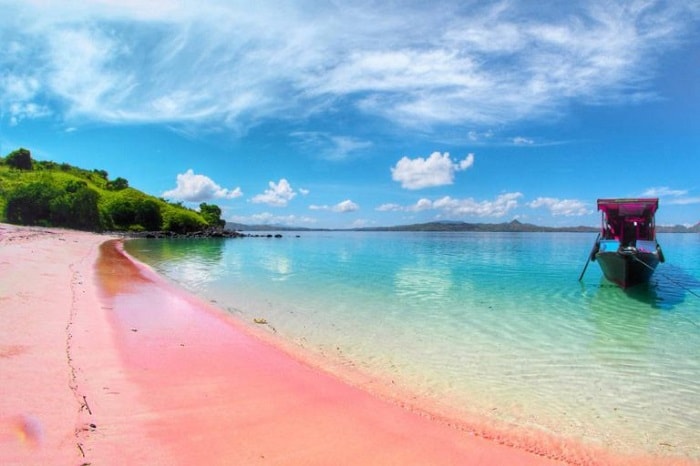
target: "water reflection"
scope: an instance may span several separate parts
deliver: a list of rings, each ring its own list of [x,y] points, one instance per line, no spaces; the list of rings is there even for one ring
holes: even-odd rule
[[[219,239],[214,238],[205,240],[169,239],[139,239],[127,241],[124,246],[127,252],[135,257],[146,256],[150,264],[157,263],[162,263],[175,262],[191,260],[198,262],[210,264],[216,264],[221,262],[225,245],[225,239]]]
[[[275,280],[286,280],[293,272],[293,264],[291,259],[287,256],[279,254],[271,254],[267,255],[261,259],[261,266],[273,274],[272,279]]]
[[[222,273],[225,243],[226,239],[189,240],[185,239],[141,239],[125,242],[125,249],[128,253],[141,260],[150,264],[176,281],[184,284],[191,290],[207,284],[216,276]]]

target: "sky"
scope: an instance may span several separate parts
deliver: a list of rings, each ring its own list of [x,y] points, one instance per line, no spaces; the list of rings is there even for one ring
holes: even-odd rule
[[[351,1],[104,0],[84,1],[0,1],[0,155],[24,146],[35,158],[108,171],[110,178],[125,177],[132,187],[197,209],[202,201],[222,207],[225,220],[249,224],[279,224],[313,228],[352,228],[444,221],[500,223],[515,220],[549,226],[598,225],[597,197],[660,197],[659,225],[700,223],[700,0],[480,1]]]

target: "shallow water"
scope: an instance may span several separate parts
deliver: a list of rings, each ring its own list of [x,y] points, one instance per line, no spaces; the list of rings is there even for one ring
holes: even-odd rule
[[[306,232],[285,234],[282,239],[252,238],[229,240],[132,240],[125,245],[128,252],[171,280],[248,320],[264,317],[280,336],[367,372],[395,380],[400,386],[468,413],[553,433],[625,453],[643,452],[700,459],[700,235],[659,235],[668,262],[659,266],[650,284],[624,291],[604,280],[596,263],[590,263],[582,284],[577,281],[595,237],[591,234]]]

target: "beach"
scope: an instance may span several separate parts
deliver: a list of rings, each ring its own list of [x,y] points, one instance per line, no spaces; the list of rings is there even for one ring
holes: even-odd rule
[[[120,240],[101,235],[63,230],[0,225],[0,367],[4,378],[0,400],[0,464],[370,464],[374,465],[473,464],[483,465],[654,464],[653,458],[619,458],[574,445],[556,443],[555,436],[529,434],[527,443],[516,440],[521,433],[487,436],[464,427],[460,422],[430,414],[405,400],[381,397],[322,370],[214,306],[177,288],[123,253]]]

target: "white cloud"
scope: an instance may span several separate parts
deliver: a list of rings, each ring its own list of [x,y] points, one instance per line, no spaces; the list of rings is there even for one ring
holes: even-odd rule
[[[427,199],[423,198],[418,201],[417,201],[415,205],[408,207],[407,210],[412,211],[417,211],[415,212],[431,209],[433,205],[431,201]]]
[[[372,142],[355,137],[344,135],[334,135],[329,133],[316,131],[297,131],[290,134],[306,150],[311,153],[316,153],[319,157],[327,160],[338,161],[347,159],[359,152],[372,146]]]
[[[419,157],[415,159],[410,159],[405,156],[398,161],[396,166],[391,168],[392,178],[395,181],[401,182],[402,187],[411,190],[448,185],[453,183],[455,173],[470,168],[474,162],[474,154],[468,154],[466,158],[460,161],[456,162],[451,159],[449,153],[440,154],[439,152],[434,152],[426,159]]]
[[[451,3],[437,8],[431,3],[359,3],[318,5],[301,2],[250,5],[241,1],[203,0],[197,3],[162,1],[157,3],[100,1],[20,2],[1,0],[0,30],[13,40],[5,45],[0,61],[4,80],[15,84],[0,100],[5,116],[10,104],[48,106],[51,114],[122,123],[165,122],[197,125],[208,130],[215,126],[242,131],[267,119],[335,118],[339,106],[401,125],[428,127],[432,125],[497,125],[565,112],[571,102],[598,103],[633,101],[655,97],[651,87],[660,58],[694,32],[700,12],[695,2],[640,2],[597,0],[561,4],[544,14],[528,2],[482,2],[463,9]],[[330,142],[336,158],[368,147],[367,142],[345,134]],[[39,118],[49,111],[30,115]]]
[[[661,187],[653,187],[646,190],[642,195],[645,197],[653,197],[664,198],[662,203],[670,205],[691,205],[700,203],[700,197],[689,196],[689,191],[687,190],[674,189],[665,186]]]
[[[330,138],[333,144],[332,149],[327,152],[326,158],[331,159],[343,159],[347,158],[349,154],[371,147],[372,143],[368,141],[364,141],[357,138],[346,136],[334,136]]]
[[[398,204],[392,203],[385,203],[375,208],[376,211],[383,212],[400,211],[404,209]]]
[[[669,196],[673,197],[684,196],[689,192],[686,190],[682,190],[672,189],[668,187],[653,187],[646,190],[642,195],[646,197],[664,197]]]
[[[683,205],[700,204],[700,197],[682,197],[680,198],[673,199],[665,202],[668,204],[671,205]]]
[[[256,224],[266,224],[291,225],[314,224],[318,221],[311,217],[291,215],[280,216],[267,212],[262,212],[264,213],[255,214],[248,216],[231,216],[228,220],[232,222],[251,225]]]
[[[341,202],[337,204],[332,206],[326,205],[310,205],[309,208],[311,210],[319,210],[336,212],[341,213],[345,213],[354,212],[359,210],[359,205],[348,199]]]
[[[518,206],[518,200],[523,194],[515,191],[514,193],[505,193],[498,196],[492,201],[477,201],[472,198],[462,199],[455,199],[449,196],[446,196],[433,202],[433,208],[441,210],[446,214],[457,217],[469,216],[488,217],[503,217]]]
[[[283,207],[287,205],[297,194],[286,179],[282,178],[277,184],[272,181],[268,182],[269,188],[263,193],[255,196],[250,200],[254,203],[264,203],[272,206]]]
[[[167,198],[192,202],[199,202],[209,200],[214,198],[227,199],[233,199],[242,196],[242,192],[239,187],[232,190],[223,188],[217,184],[210,178],[204,175],[194,173],[192,169],[188,169],[185,173],[177,175],[177,187],[163,193],[163,197]]]
[[[592,213],[592,211],[585,202],[573,199],[561,199],[549,197],[539,197],[526,205],[533,209],[542,207],[546,208],[555,216],[580,216]]]
[[[47,107],[38,105],[32,102],[27,103],[15,103],[11,104],[9,109],[10,117],[10,125],[15,126],[25,119],[31,119],[43,117],[51,115],[52,111]]]
[[[534,140],[524,137],[518,136],[513,138],[513,143],[516,145],[532,145],[534,144]]]
[[[359,205],[348,199],[341,202],[335,205],[332,210],[335,212],[339,212],[344,213],[353,212],[359,210]]]
[[[417,212],[431,210],[435,210],[440,211],[442,217],[450,217],[454,218],[474,216],[479,217],[503,217],[519,206],[518,199],[522,197],[522,193],[515,192],[513,193],[505,193],[498,196],[493,200],[488,200],[478,201],[472,198],[458,199],[447,196],[441,198],[434,201],[424,198],[419,200],[414,204],[406,206],[390,203],[381,205],[375,210],[385,212]]]

